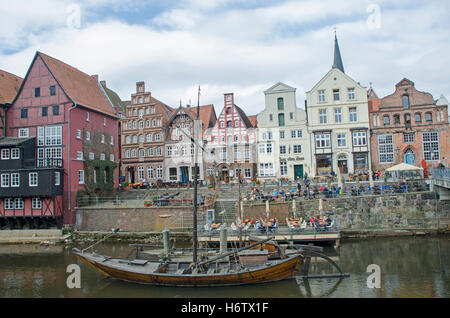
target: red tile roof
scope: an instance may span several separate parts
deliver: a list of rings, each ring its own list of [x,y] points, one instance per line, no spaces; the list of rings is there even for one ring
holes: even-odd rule
[[[206,129],[214,126],[217,118],[215,112],[213,104],[209,105],[200,106],[199,113],[199,117],[203,124],[203,131],[207,130]],[[193,118],[197,118],[197,109],[196,105],[185,109],[190,112]]]
[[[23,79],[17,76],[12,74],[5,71],[0,70],[0,104],[7,103],[11,103],[14,99],[15,98],[18,91],[23,80]]]
[[[253,116],[248,116],[248,118],[250,122],[251,123],[253,128],[257,128],[257,115],[251,115]]]
[[[115,117],[117,117],[111,105],[103,92],[100,88],[98,81],[91,76],[63,62],[40,52],[36,53],[40,56],[69,98],[78,105]]]

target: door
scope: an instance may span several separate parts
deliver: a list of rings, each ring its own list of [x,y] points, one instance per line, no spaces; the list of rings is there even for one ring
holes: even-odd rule
[[[349,173],[348,172],[348,168],[347,159],[339,159],[338,162],[338,166],[340,173],[345,174]]]
[[[189,172],[188,167],[181,167],[181,182],[183,183],[187,183],[189,179]]]
[[[405,153],[404,157],[404,161],[406,164],[415,165],[415,156],[414,152],[410,149],[408,149]]]
[[[299,179],[303,179],[303,165],[294,165],[294,176],[295,180]]]

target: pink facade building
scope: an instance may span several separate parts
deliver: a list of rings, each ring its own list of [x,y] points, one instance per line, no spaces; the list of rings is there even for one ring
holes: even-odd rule
[[[26,138],[35,137],[36,157],[36,169],[56,167],[64,169],[60,180],[63,186],[63,224],[76,224],[76,208],[80,198],[90,198],[112,192],[118,185],[118,170],[119,152],[118,147],[119,121],[113,106],[98,79],[97,75],[90,76],[67,64],[40,52],[37,52],[22,83],[17,95],[6,113],[6,137]]]

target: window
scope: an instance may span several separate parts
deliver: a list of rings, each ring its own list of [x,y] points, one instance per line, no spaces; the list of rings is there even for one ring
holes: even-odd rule
[[[57,86],[53,85],[49,87],[49,90],[50,96],[55,96],[56,94],[56,87]]]
[[[163,170],[162,166],[158,166],[157,169],[157,178],[160,179],[163,177]]]
[[[55,174],[55,186],[59,186],[61,184],[60,181],[60,175],[61,175],[59,171],[56,171]]]
[[[355,100],[355,88],[348,88],[348,99],[351,100]]]
[[[280,161],[280,172],[281,176],[286,176],[287,174],[287,161],[283,160],[284,161]]]
[[[161,138],[160,134],[155,134],[155,141],[160,141],[161,139]]]
[[[227,128],[232,128],[232,121],[227,121]]]
[[[21,138],[29,137],[29,128],[19,128],[18,131],[18,137]]]
[[[267,149],[266,147],[267,151],[267,154],[271,154],[272,152],[272,143],[267,143]]]
[[[285,126],[285,117],[284,113],[280,113],[279,115],[278,113],[278,120],[279,126]]]
[[[394,162],[394,152],[393,135],[382,135],[378,136],[378,142],[379,164],[392,163]]]
[[[404,143],[414,143],[414,133],[403,133],[403,137]]]
[[[146,140],[147,138],[147,142],[152,142],[152,134],[148,134]]]
[[[86,131],[86,141],[90,141],[90,132],[88,131]]]
[[[34,173],[29,173],[29,186],[32,187],[38,186],[38,173],[36,172],[32,172]]]
[[[142,119],[144,114],[144,109],[139,109],[139,118]]]
[[[280,154],[286,154],[286,147],[287,146],[284,145],[280,146]]]
[[[247,178],[251,178],[251,169],[249,168],[244,168],[244,177]]]
[[[2,149],[1,152],[1,159],[4,160],[8,160],[10,157],[10,149]]]
[[[83,152],[79,151],[78,150],[76,159],[79,160],[83,160]]]
[[[90,152],[88,157],[90,161],[91,160],[94,160],[95,158],[95,156],[93,152]]]
[[[273,114],[269,114],[269,120],[272,121],[273,121]]]
[[[291,112],[289,114],[290,116],[290,120],[293,120],[294,119],[294,115],[293,112]]]
[[[273,163],[261,163],[260,166],[259,172],[259,176],[264,177],[269,177],[274,175]]]
[[[384,115],[383,117],[383,121],[384,125],[388,125],[390,124],[390,120],[389,115]]]
[[[407,95],[403,95],[402,98],[402,103],[403,109],[409,109],[410,106],[409,101],[409,96]]]
[[[325,98],[325,90],[319,90],[318,93],[319,103],[325,102],[326,101]]]
[[[327,122],[327,114],[326,109],[320,109],[319,112],[319,118],[320,124],[326,124]]]
[[[415,113],[415,121],[416,123],[420,123],[422,121],[421,118],[421,114],[417,113],[416,115]]]
[[[28,109],[21,109],[21,118],[27,118],[28,116]]]
[[[280,139],[285,139],[285,131],[280,131]]]
[[[154,155],[153,148],[148,148],[148,149],[147,153],[149,157],[153,156]]]
[[[8,198],[4,200],[5,204],[5,210],[10,210],[14,209],[14,203],[13,199],[9,198]]]
[[[110,136],[110,145],[114,145],[114,140],[113,136]]]
[[[330,134],[317,134],[315,140],[316,138],[316,148],[327,148],[331,147],[330,138]]]
[[[101,143],[103,143],[104,145],[105,141],[105,137],[102,133],[101,138]]]
[[[38,87],[34,89],[34,96],[36,97],[40,97],[40,87]]]
[[[100,160],[105,160],[105,158],[106,158],[104,153],[101,153],[100,156]]]
[[[356,131],[358,132],[353,132],[353,146],[366,146],[367,144],[367,133],[364,131]]]
[[[87,112],[86,119],[86,121],[90,121],[90,114],[91,113]]]
[[[266,153],[265,152],[266,147],[265,146],[264,144],[259,144],[258,149],[259,149],[259,153],[262,154]]]
[[[4,187],[9,187],[10,183],[9,185],[10,175],[8,174],[1,174],[1,185],[2,189]]]
[[[222,120],[220,123],[220,128],[224,128],[224,123]]]
[[[239,120],[236,120],[235,123],[235,127],[238,128],[239,126]]]
[[[335,102],[341,101],[340,100],[340,98],[339,89],[334,89],[333,92],[333,98]]]
[[[58,106],[54,106],[52,107],[53,113],[54,116],[59,115],[59,106],[57,105]]]
[[[154,168],[152,166],[148,166],[147,169],[147,176],[149,179],[153,179],[154,177]]]
[[[125,153],[125,158],[130,158],[130,150],[126,150]]]
[[[341,123],[342,121],[342,112],[341,108],[338,108],[334,109],[335,124],[336,123]]]
[[[19,187],[20,185],[20,174],[18,173],[12,173],[11,176],[11,187]]]
[[[62,126],[58,125],[59,126],[52,126],[38,127],[38,146],[49,146],[62,145]]]
[[[14,201],[14,209],[23,209],[24,207],[24,202],[22,198],[15,198]]]
[[[400,125],[400,115],[396,114],[394,116],[394,124],[398,125],[399,123]]]
[[[138,179],[144,179],[145,177],[144,172],[144,168],[143,166],[139,166],[138,169]]]
[[[80,184],[84,184],[84,170],[79,170],[78,173],[78,183]]]
[[[350,122],[356,122],[357,120],[357,109],[356,107],[353,107],[349,108],[349,116]]]
[[[139,121],[139,129],[143,129],[144,127],[144,121],[140,120],[142,121]]]
[[[427,122],[431,122],[433,121],[432,118],[432,114],[430,113],[426,113],[425,115],[425,119]]]
[[[146,128],[150,128],[151,124],[150,125],[150,120],[146,120],[145,124],[146,126]]]
[[[278,110],[284,110],[284,99],[280,97],[280,98],[277,99],[277,102]]]
[[[133,143],[136,144],[138,139],[138,138],[135,134],[133,137]]]
[[[82,130],[78,129],[76,131],[76,137],[77,139],[81,139],[81,131]]]
[[[346,134],[340,133],[342,134],[337,134],[337,143],[338,147],[346,147]]]
[[[139,137],[139,141],[140,143],[144,143],[145,139],[145,136],[144,135],[140,135]]]
[[[169,157],[172,156],[172,146],[167,146],[167,150],[166,148],[167,152],[167,156]]]
[[[226,148],[222,148],[221,151],[220,155],[220,159],[225,160],[227,157],[227,150]]]
[[[237,135],[234,136],[234,141],[237,142],[239,141],[239,136]]]
[[[302,146],[300,145],[294,145],[293,148],[294,154],[298,154],[302,153]]]
[[[32,209],[41,209],[42,207],[42,202],[40,198],[32,198]]]
[[[438,132],[424,132],[423,135],[423,152],[425,161],[439,161],[440,157],[439,143],[439,139]]]
[[[406,114],[404,115],[405,123],[406,125],[411,124],[411,116],[410,114]]]
[[[105,117],[104,119],[104,121],[103,125],[106,126],[107,121]]]
[[[48,107],[42,107],[42,117],[46,117],[48,114]]]
[[[20,149],[18,148],[12,148],[11,151],[11,159],[20,159]]]

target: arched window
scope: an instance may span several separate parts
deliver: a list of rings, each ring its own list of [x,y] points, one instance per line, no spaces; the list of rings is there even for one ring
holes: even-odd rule
[[[420,123],[422,121],[421,118],[421,114],[420,113],[416,113],[415,116],[415,121],[416,123]]]
[[[147,142],[152,142],[152,134],[148,134],[147,137]]]
[[[427,122],[431,122],[433,121],[432,116],[432,114],[430,113],[426,113],[425,116],[425,118]]]
[[[394,124],[400,124],[400,115],[396,114],[394,116]]]
[[[137,143],[137,137],[135,134],[133,137],[133,143]]]
[[[411,116],[410,114],[406,114],[404,115],[405,123],[406,124],[411,124]]]
[[[144,135],[140,135],[139,138],[139,142],[142,143],[146,140],[145,139]]]
[[[277,99],[278,110],[284,110],[284,99],[281,97]]]
[[[403,109],[409,109],[410,105],[409,100],[409,96],[407,95],[403,95],[402,97],[402,101]]]
[[[131,138],[132,137],[128,136],[126,138],[126,144],[130,144],[131,142]]]

